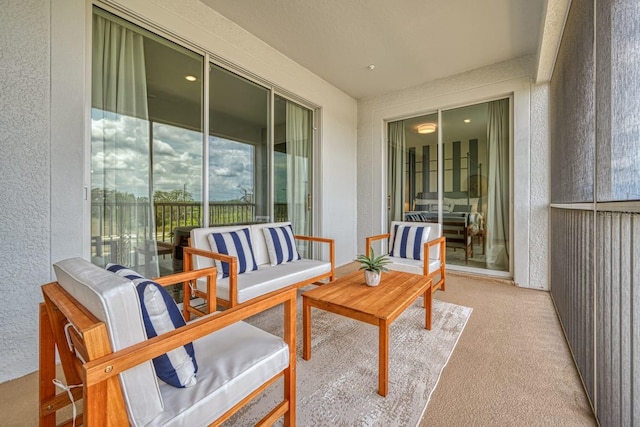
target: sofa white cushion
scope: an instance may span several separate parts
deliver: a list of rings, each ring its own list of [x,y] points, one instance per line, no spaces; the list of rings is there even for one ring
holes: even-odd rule
[[[149,426],[199,426],[208,425],[245,397],[248,392],[255,389],[287,367],[289,363],[289,354],[287,345],[282,339],[243,322],[238,322],[194,342],[200,365],[197,384],[192,388],[180,389],[161,384],[160,388],[166,409],[150,422]],[[207,317],[196,319],[200,322]]]
[[[290,222],[277,222],[273,223],[263,223],[250,225],[254,258],[258,266],[270,263],[269,257],[262,229],[266,227],[278,227],[290,225]],[[207,237],[214,232],[223,232],[236,231],[246,227],[239,225],[231,225],[229,226],[219,226],[203,228],[195,228],[190,231],[191,246],[198,249],[207,250],[212,250]],[[198,256],[194,256],[193,263],[194,269],[200,269],[215,266],[214,261],[210,258]]]
[[[258,266],[258,270],[245,272],[237,275],[238,293],[238,302],[241,303],[269,292],[286,287],[331,271],[331,263],[323,261],[302,258],[298,261],[271,266],[263,229],[271,227],[281,227],[290,226],[291,222],[278,222],[274,223],[263,223],[250,225],[254,257]],[[221,232],[236,231],[247,226],[234,225],[217,227],[197,228],[191,230],[191,246],[198,249],[211,250],[207,237],[214,232]],[[229,301],[229,277],[216,280],[216,296],[221,299]],[[193,269],[199,269],[214,266],[213,259],[198,256],[193,256]],[[206,292],[206,279],[201,278],[196,281],[196,285],[199,290]]]
[[[424,245],[428,240],[430,230],[430,226],[418,225],[412,225],[396,224],[394,231],[394,239],[392,243],[392,249],[389,254],[394,257],[409,258],[419,260],[424,259]]]
[[[219,253],[237,257],[238,267],[238,275],[247,271],[257,270],[258,266],[254,257],[252,245],[251,233],[249,227],[245,227],[238,230],[221,232],[215,231],[209,234],[208,238],[212,251]],[[215,262],[219,278],[229,277],[229,264],[216,260]]]
[[[263,233],[269,256],[270,262],[272,266],[289,262],[300,260],[301,258],[297,250],[292,228],[290,224],[289,225],[276,227],[266,227],[262,228]]]
[[[58,282],[66,291],[83,305],[97,318],[105,323],[113,351],[117,351],[146,340],[138,295],[132,281],[117,275],[80,258],[71,258],[55,263],[53,266]],[[163,411],[163,403],[155,373],[150,360],[120,374],[120,379],[130,421],[134,426],[145,425]]]
[[[238,286],[238,303],[246,302],[251,299],[282,288],[293,285],[297,283],[331,271],[331,263],[317,260],[312,260],[303,258],[297,262],[282,264],[276,266],[262,265],[259,270],[255,271],[247,272],[238,276],[237,284]],[[217,297],[221,298],[225,300],[229,300],[229,278],[224,278],[217,281]],[[206,290],[206,282],[198,281],[197,285],[202,291]]]
[[[158,284],[141,276],[136,272],[123,266],[115,264],[107,264],[106,269],[120,276],[128,278],[134,282],[141,302],[141,310],[147,338],[151,338],[187,325],[178,306],[166,289]],[[152,359],[156,375],[163,381],[175,387],[191,387],[197,383],[196,374],[198,367],[192,342]]]

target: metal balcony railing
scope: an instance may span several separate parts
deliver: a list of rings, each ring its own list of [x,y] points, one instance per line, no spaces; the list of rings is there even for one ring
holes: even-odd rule
[[[116,262],[126,265],[131,265],[133,259],[131,254],[135,252],[135,248],[143,246],[149,241],[173,244],[176,228],[200,226],[203,213],[203,204],[195,202],[155,202],[152,207],[146,202],[117,202],[113,204],[91,204],[91,230],[92,234],[91,247],[91,255],[107,262]],[[256,204],[241,202],[236,203],[224,202],[210,202],[208,225],[245,224],[255,223],[265,221],[256,215]],[[287,204],[274,204],[274,221],[287,221]]]

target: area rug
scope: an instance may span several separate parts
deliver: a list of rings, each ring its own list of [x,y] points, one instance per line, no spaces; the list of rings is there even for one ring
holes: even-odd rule
[[[321,310],[312,308],[312,358],[308,361],[302,360],[302,298],[298,294],[297,325],[297,426],[413,426],[417,425],[438,382],[441,373],[452,353],[473,309],[434,299],[432,330],[424,329],[425,316],[420,297],[390,326],[389,361],[389,386],[387,398],[377,394],[378,368],[378,331],[377,327]],[[282,378],[228,421],[225,425],[242,426],[253,425],[276,405],[282,395]],[[282,307],[277,307],[248,319],[249,323],[282,337]],[[302,288],[300,293],[312,288]]]

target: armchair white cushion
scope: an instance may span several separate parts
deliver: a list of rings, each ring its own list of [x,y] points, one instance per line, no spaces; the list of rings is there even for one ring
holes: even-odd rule
[[[425,265],[429,274],[434,274],[438,272],[441,266],[444,266],[444,252],[439,244],[436,244],[437,240],[442,237],[442,227],[439,223],[417,222],[392,221],[388,240],[390,245],[393,245],[396,239],[397,232],[401,227],[407,227],[416,226],[429,228],[429,233],[426,242],[428,245],[428,251],[429,255],[427,259],[419,260],[397,257],[392,255],[390,256],[392,263],[388,267],[391,269],[417,274],[423,274]]]

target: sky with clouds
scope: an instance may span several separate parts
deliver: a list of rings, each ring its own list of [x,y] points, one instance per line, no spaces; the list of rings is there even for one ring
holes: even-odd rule
[[[148,121],[94,110],[92,120],[92,153],[91,160],[92,188],[115,189],[142,197],[148,196],[150,154]],[[153,179],[154,191],[187,190],[197,202],[202,200],[202,144],[201,133],[161,123],[153,123]],[[253,145],[211,136],[210,141],[209,172],[210,200],[214,201],[237,200],[243,195],[242,188],[253,190],[254,161],[255,149]]]

